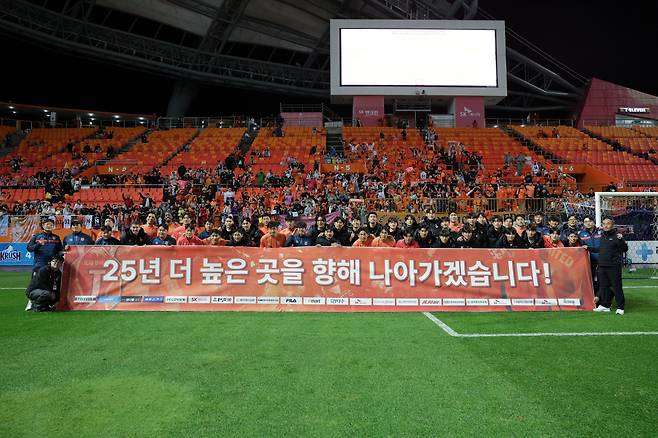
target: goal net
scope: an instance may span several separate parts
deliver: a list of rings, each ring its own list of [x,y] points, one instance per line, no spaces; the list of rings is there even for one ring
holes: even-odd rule
[[[602,218],[609,216],[615,220],[615,225],[625,237],[629,247],[625,260],[625,265],[636,271],[638,276],[648,278],[658,278],[658,192],[596,192],[594,202],[594,210],[597,227],[601,227]]]

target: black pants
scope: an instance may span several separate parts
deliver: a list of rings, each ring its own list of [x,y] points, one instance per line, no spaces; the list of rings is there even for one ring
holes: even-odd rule
[[[50,291],[42,289],[35,289],[27,294],[28,298],[32,301],[34,310],[42,311],[47,310],[51,310],[56,303],[56,299],[54,294]]]
[[[621,272],[621,266],[611,267],[598,266],[599,291],[600,305],[608,308],[611,306],[613,294],[617,304],[617,308],[622,310],[624,309],[625,301],[622,285]]]
[[[593,284],[593,288],[595,296],[597,296],[599,291],[598,266],[598,262],[596,261],[590,261]]]

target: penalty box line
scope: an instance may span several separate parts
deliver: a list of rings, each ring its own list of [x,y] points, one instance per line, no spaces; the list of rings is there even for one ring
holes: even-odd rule
[[[658,335],[658,331],[623,332],[566,332],[544,333],[459,333],[457,332],[431,313],[427,312],[423,312],[424,315],[445,332],[452,337],[469,338],[494,337],[542,337],[551,336],[555,337],[576,336],[627,336],[650,335]]]

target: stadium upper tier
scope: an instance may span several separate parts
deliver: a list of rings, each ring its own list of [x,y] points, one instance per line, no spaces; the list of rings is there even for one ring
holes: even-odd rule
[[[584,133],[574,128],[562,126],[558,128],[530,126],[514,126],[513,130],[542,149],[567,163],[580,164],[588,164],[620,181],[643,181],[652,182],[658,180],[658,166],[650,160],[649,152],[654,151],[650,155],[655,155],[656,139],[648,136],[641,131],[627,128],[610,127],[606,128],[594,127],[587,127]],[[646,157],[633,154],[647,152]],[[594,135],[600,138],[588,135],[587,131]],[[646,150],[639,149],[646,146]]]

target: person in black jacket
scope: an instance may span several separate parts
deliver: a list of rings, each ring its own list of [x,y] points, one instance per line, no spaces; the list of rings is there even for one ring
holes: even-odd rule
[[[55,305],[59,300],[61,277],[61,273],[60,269],[65,258],[60,254],[56,254],[47,265],[40,267],[32,278],[26,290],[26,294],[32,305],[29,310],[36,312],[47,311],[55,311]]]
[[[471,225],[465,224],[461,230],[461,236],[457,238],[455,244],[457,248],[477,248],[481,246],[475,235],[474,230]]]
[[[430,231],[429,226],[423,222],[420,226],[416,234],[415,239],[418,243],[421,248],[432,248],[436,240]]]
[[[510,229],[505,228],[503,236],[499,240],[496,245],[497,248],[516,249],[520,249],[527,248],[523,241],[514,228]]]
[[[545,247],[544,242],[543,235],[537,231],[537,226],[533,223],[527,227],[522,236],[522,239],[525,244],[525,247],[531,249],[539,249]]]
[[[100,229],[101,233],[101,237],[95,242],[95,245],[103,245],[101,246],[110,245],[119,245],[121,244],[119,240],[112,236],[112,227],[105,225]]]
[[[324,232],[320,234],[317,238],[315,242],[316,246],[341,246],[341,243],[334,236],[334,229],[331,227],[327,227]]]
[[[346,226],[345,221],[342,217],[337,217],[334,221],[331,226],[334,231],[334,238],[339,242],[341,246],[350,246],[351,244],[350,239],[350,235],[349,231]]]
[[[130,226],[124,233],[121,239],[120,243],[123,245],[137,245],[141,246],[150,244],[150,240],[143,229],[139,223],[133,222]]]
[[[455,246],[454,242],[452,238],[452,234],[448,229],[440,231],[438,239],[434,243],[432,247],[435,248],[454,248]]]
[[[487,247],[492,248],[496,247],[496,245],[503,235],[504,233],[504,229],[502,225],[502,220],[499,216],[495,216],[492,221],[492,225],[488,228],[486,238],[487,243]]]
[[[625,299],[622,286],[621,269],[624,253],[628,251],[628,246],[623,237],[614,226],[614,220],[609,217],[605,217],[602,223],[602,234],[600,240],[598,267],[598,273],[599,287],[598,298],[599,306],[593,311],[600,312],[609,312],[612,301],[613,293],[617,304],[616,314],[623,315],[625,307]]]

